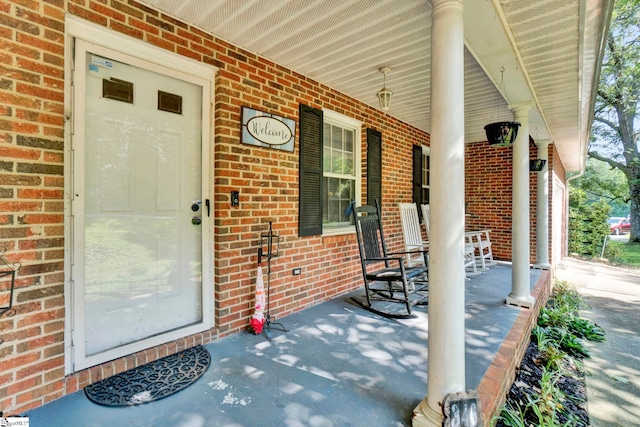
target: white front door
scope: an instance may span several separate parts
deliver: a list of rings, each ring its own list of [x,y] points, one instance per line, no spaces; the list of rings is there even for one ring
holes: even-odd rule
[[[210,306],[203,288],[203,260],[203,230],[208,230],[209,212],[208,194],[204,194],[207,144],[202,135],[203,86],[193,79],[164,68],[97,45],[77,41],[75,53],[74,110],[74,134],[72,140],[73,179],[72,214],[73,263],[72,270],[74,371],[211,327],[205,308]]]

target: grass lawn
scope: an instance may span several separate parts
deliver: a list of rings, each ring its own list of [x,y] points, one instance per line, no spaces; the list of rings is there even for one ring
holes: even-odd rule
[[[635,244],[625,243],[623,246],[623,252],[621,258],[624,264],[636,266],[640,266],[640,244]]]

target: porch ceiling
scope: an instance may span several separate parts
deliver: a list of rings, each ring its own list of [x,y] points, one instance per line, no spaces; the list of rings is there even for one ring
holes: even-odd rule
[[[391,67],[386,86],[394,92],[388,114],[430,133],[430,66],[431,0],[153,0],[139,0],[144,4],[195,26],[202,30],[316,80],[365,103],[377,108],[376,92],[382,87],[383,75],[377,70],[383,66]],[[485,141],[484,126],[490,122],[513,119],[513,115],[507,106],[531,100],[534,108],[530,115],[530,134],[535,139],[549,139],[555,143],[567,172],[583,170],[602,48],[613,0],[465,0],[465,138],[467,142]]]

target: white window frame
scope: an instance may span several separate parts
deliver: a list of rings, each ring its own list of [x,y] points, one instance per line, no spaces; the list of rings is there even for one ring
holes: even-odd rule
[[[429,203],[431,194],[430,189],[430,168],[426,169],[427,162],[425,161],[425,157],[429,157],[428,165],[430,166],[430,147],[426,146],[422,146],[422,167],[421,174],[422,190],[426,189],[429,190],[429,200],[424,200],[423,196],[423,203]],[[425,184],[425,169],[429,176],[428,183],[429,184]]]
[[[339,126],[346,129],[353,130],[354,134],[354,161],[355,195],[356,204],[360,206],[361,200],[362,176],[361,162],[362,163],[361,155],[362,151],[362,122],[331,110],[323,109],[323,123]],[[353,225],[327,228],[323,221],[322,228],[322,236],[328,236],[354,233],[355,229]],[[323,181],[325,177],[342,177],[344,176],[326,175],[323,169]],[[322,204],[326,204],[325,199]],[[322,142],[324,148],[324,139]]]

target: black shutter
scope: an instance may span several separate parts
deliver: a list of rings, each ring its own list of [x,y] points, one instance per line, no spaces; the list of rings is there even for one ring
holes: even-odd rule
[[[367,205],[375,206],[375,199],[382,203],[382,141],[381,132],[367,128]]]
[[[422,204],[422,147],[418,145],[413,145],[413,185],[412,189],[413,197],[413,201],[418,205]],[[418,209],[418,211],[421,216],[421,209]]]
[[[322,152],[323,142],[323,114],[322,110],[312,108],[301,103],[299,108],[300,148],[299,185],[299,236],[307,236],[320,235],[322,231],[322,200],[323,158]]]

